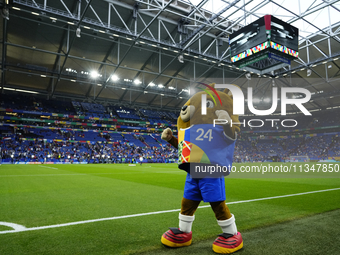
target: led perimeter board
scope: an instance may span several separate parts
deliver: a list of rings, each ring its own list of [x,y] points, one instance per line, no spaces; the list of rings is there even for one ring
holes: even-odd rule
[[[231,57],[231,62],[235,65],[241,68],[247,66],[260,70],[264,70],[283,63],[290,66],[290,60],[298,58],[298,29],[295,27],[283,21],[278,19],[271,15],[265,15],[265,16],[246,26],[240,29],[229,36],[229,40]],[[262,60],[262,64],[254,64]]]

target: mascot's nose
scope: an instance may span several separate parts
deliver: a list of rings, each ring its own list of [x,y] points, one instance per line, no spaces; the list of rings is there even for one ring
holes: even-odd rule
[[[186,110],[188,106],[186,105],[184,106],[183,106],[181,110],[184,111]]]

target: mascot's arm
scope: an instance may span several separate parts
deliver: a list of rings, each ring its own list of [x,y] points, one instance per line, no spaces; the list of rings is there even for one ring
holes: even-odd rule
[[[176,148],[177,150],[178,148],[178,140],[177,138],[173,136],[173,134],[170,128],[168,128],[164,130],[161,136],[161,139],[166,141]]]
[[[223,119],[228,121],[228,124],[224,124],[223,126],[225,134],[229,137],[233,139],[237,138],[236,137],[236,132],[239,132],[240,130],[239,126],[236,125],[230,126],[231,120],[232,120],[228,112],[224,110],[218,110],[214,113],[217,115],[218,119]]]

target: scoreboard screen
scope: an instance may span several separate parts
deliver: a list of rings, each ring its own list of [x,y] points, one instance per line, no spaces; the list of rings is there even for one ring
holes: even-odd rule
[[[231,55],[232,56],[234,56],[248,49],[250,49],[266,41],[266,31],[265,26],[264,17],[262,17],[248,26],[244,27],[230,35],[229,40]]]
[[[271,17],[271,41],[281,45],[283,45],[290,49],[295,50],[293,51],[298,51],[298,29],[295,27],[272,16]]]
[[[252,64],[263,59],[275,57],[275,59],[286,63],[290,63],[290,60],[298,57],[298,29],[291,25],[270,15],[267,15],[240,29],[229,36],[229,40],[231,57],[231,62],[239,66],[244,66]]]

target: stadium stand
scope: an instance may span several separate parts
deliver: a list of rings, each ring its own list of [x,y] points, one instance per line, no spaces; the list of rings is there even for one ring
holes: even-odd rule
[[[124,119],[131,119],[140,120],[141,118],[138,114],[136,110],[126,107],[115,107],[113,108],[117,114],[118,117]]]
[[[86,102],[49,100],[35,97],[26,97],[19,94],[8,94],[1,103],[0,116],[2,120],[0,124],[0,135],[2,146],[2,163],[128,163],[135,162],[142,155],[146,162],[174,162],[177,158],[177,151],[160,139],[160,132],[169,125],[174,131],[178,116],[175,112],[144,109],[138,110],[123,106],[108,106]],[[261,130],[255,128],[241,127],[241,132],[235,148],[235,162],[288,161],[291,156],[308,156],[310,160],[340,160],[340,117],[331,110],[326,112],[318,112],[310,116],[298,115],[298,125],[292,129],[287,129],[280,124],[282,117],[272,116],[278,120],[273,127],[269,121]],[[246,123],[253,117],[239,118]]]

